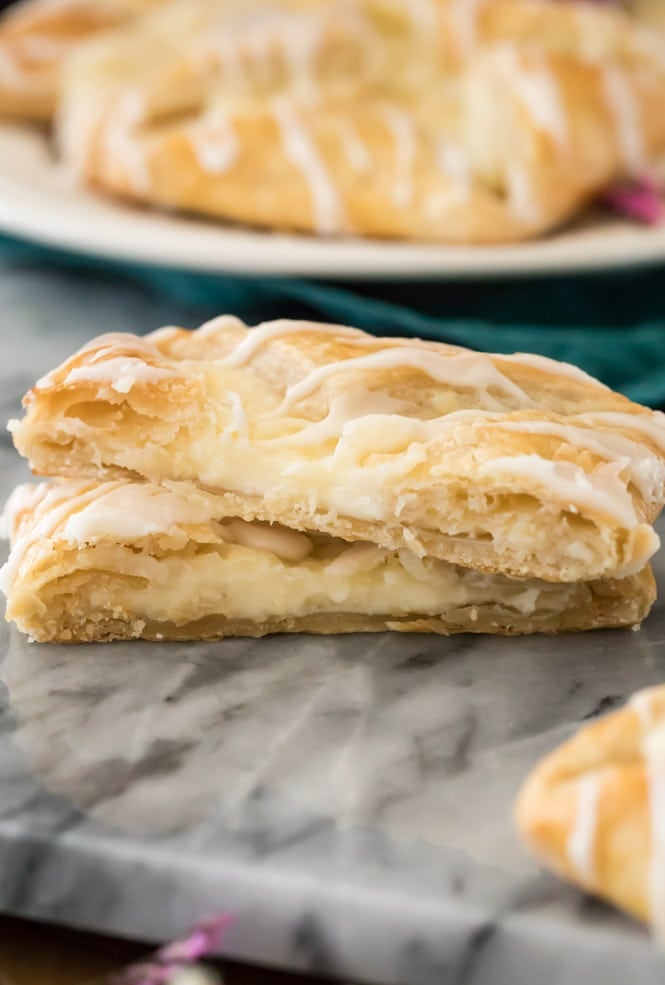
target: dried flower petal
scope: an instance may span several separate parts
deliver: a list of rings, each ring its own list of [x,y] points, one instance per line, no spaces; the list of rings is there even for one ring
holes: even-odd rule
[[[603,200],[616,211],[636,221],[646,225],[656,225],[665,218],[665,203],[661,191],[653,181],[647,178],[638,181],[623,183],[612,188],[604,193]]]
[[[211,953],[218,946],[224,931],[233,921],[233,916],[226,913],[200,923],[184,938],[166,945],[156,951],[147,962],[131,965],[110,980],[110,985],[168,985],[178,975],[189,968],[202,957]]]
[[[220,942],[223,932],[233,921],[233,917],[229,914],[223,914],[200,924],[185,938],[165,946],[157,951],[157,959],[162,962],[193,962],[213,951]]]

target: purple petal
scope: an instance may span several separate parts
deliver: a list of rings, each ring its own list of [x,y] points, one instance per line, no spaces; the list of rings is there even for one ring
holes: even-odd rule
[[[157,953],[157,957],[162,963],[177,962],[192,962],[208,954],[217,947],[225,930],[233,921],[232,915],[225,913],[203,922],[193,929],[187,937],[161,948]]]
[[[198,924],[185,938],[166,945],[155,952],[150,961],[129,966],[111,979],[111,985],[166,985],[176,972],[195,962],[215,949],[219,943],[225,929],[233,923],[234,918],[231,914],[225,913]]]
[[[621,184],[609,189],[603,194],[602,199],[617,212],[645,225],[655,225],[661,222],[665,217],[665,204],[661,191],[651,179],[642,180]]]

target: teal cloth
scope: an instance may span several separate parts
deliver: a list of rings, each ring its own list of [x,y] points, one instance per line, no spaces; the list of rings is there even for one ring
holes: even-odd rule
[[[139,284],[148,291],[200,312],[202,319],[220,313],[233,313],[251,323],[278,317],[312,318],[355,325],[376,334],[415,335],[497,352],[528,351],[573,363],[635,400],[657,407],[665,407],[665,270],[661,268],[639,269],[588,276],[521,278],[482,281],[381,283],[337,282],[283,278],[206,275],[160,268],[96,261],[0,237],[0,266],[60,267],[88,271],[88,275]]]

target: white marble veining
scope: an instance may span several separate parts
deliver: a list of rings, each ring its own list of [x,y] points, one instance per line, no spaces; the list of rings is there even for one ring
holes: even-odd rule
[[[5,628],[0,629],[0,909],[121,934],[163,939],[212,911],[232,909],[238,917],[225,942],[233,955],[338,977],[397,985],[578,985],[584,983],[651,985],[664,980],[665,962],[640,928],[539,871],[517,844],[510,817],[514,793],[533,762],[580,723],[622,702],[634,689],[665,679],[665,607],[659,608],[640,633],[600,633],[557,640],[405,637],[284,638],[188,645],[134,643],[73,648],[34,645]],[[141,290],[81,275],[0,269],[0,415],[15,416],[20,392],[57,360],[99,331],[177,321],[196,323],[202,315],[161,305]],[[27,475],[5,436],[0,440],[0,496]]]

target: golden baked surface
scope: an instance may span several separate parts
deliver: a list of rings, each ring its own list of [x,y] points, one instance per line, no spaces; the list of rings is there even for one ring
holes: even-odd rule
[[[61,69],[69,56],[86,39],[106,29],[123,24],[163,2],[163,0],[24,0],[9,8],[0,18],[0,116],[8,115],[39,120],[49,120],[55,110],[59,93]]]
[[[173,4],[86,48],[68,67],[60,119],[60,143],[66,159],[83,181],[131,200],[277,229],[459,243],[507,242],[538,235],[559,225],[620,176],[641,174],[665,145],[665,55],[661,38],[634,17],[593,3],[562,3],[546,0],[342,0],[334,4],[313,0],[228,1],[189,0]]]
[[[221,317],[193,332],[170,327],[143,337],[121,334],[98,337],[39,382],[25,398],[25,418],[11,424],[16,446],[38,474],[79,478],[139,477],[162,483],[198,484],[218,497],[219,511],[249,520],[258,519],[437,558],[492,573],[562,582],[631,575],[644,567],[659,544],[651,525],[663,506],[665,475],[665,416],[632,403],[571,366],[529,355],[494,356],[438,343],[370,336],[356,329],[305,322],[278,321],[250,329],[233,317]]]
[[[122,480],[105,482],[78,481],[19,487],[7,503],[5,518],[12,545],[9,562],[2,571],[1,585],[8,599],[7,618],[40,642],[133,639],[192,639],[291,631],[330,633],[365,631],[529,633],[631,625],[644,618],[654,598],[653,577],[648,569],[625,580],[567,585],[486,575],[429,558],[420,559],[407,550],[390,551],[365,542],[351,544],[322,534],[306,535],[280,526],[246,521],[220,513],[218,499],[190,490],[188,498],[153,484]]]
[[[540,859],[556,872],[641,919],[650,921],[661,936],[665,930],[665,766],[665,685],[638,692],[624,708],[583,729],[539,764],[521,791],[516,810],[517,824],[524,838]]]
[[[665,33],[665,5],[663,5],[662,0],[628,0],[627,6],[630,14],[654,30]]]

